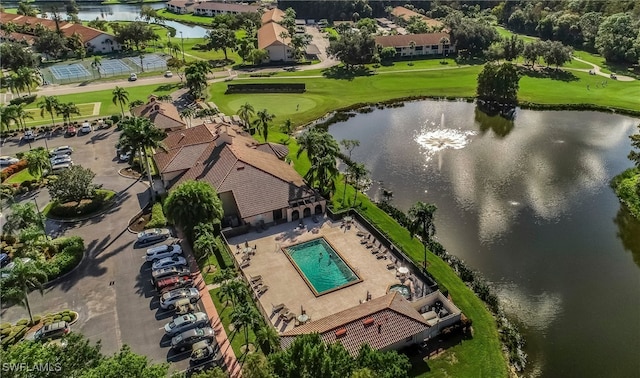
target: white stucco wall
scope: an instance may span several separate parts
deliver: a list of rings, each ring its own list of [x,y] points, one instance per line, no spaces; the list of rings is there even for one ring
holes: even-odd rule
[[[107,34],[102,34],[86,42],[86,46],[89,50],[92,48],[94,52],[108,53],[121,50],[121,46],[115,39],[115,37]]]

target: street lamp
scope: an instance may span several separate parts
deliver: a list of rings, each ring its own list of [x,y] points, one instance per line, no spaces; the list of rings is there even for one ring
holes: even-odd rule
[[[185,58],[184,47],[184,42],[183,33],[184,32],[180,31],[181,38],[181,42],[182,54],[183,62],[186,62]]]

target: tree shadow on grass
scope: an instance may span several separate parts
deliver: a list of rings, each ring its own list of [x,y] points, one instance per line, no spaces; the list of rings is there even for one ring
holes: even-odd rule
[[[519,71],[522,75],[534,78],[547,78],[560,81],[567,82],[577,81],[580,79],[572,72],[559,69],[549,68],[540,68],[534,69],[521,67]]]
[[[169,83],[167,84],[162,84],[155,88],[155,91],[171,91],[175,89],[178,89],[182,87],[182,83]]]
[[[371,76],[374,74],[372,70],[367,67],[363,66],[356,66],[349,68],[341,65],[339,66],[334,66],[326,69],[322,71],[322,75],[327,78],[336,79],[348,80],[352,80],[356,77],[361,76]]]

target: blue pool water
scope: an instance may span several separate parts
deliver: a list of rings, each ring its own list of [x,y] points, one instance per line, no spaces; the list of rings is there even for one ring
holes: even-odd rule
[[[326,241],[323,237],[285,248],[285,250],[294,264],[295,264],[306,279],[309,285],[313,287],[317,295],[324,293],[359,280],[359,278]]]

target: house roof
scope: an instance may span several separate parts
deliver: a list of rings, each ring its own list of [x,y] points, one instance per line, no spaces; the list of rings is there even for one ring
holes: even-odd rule
[[[447,38],[450,42],[451,38],[450,35],[446,33],[427,33],[423,34],[392,35],[386,36],[374,36],[375,44],[384,47],[403,47],[410,46],[411,41],[415,42],[416,46],[439,45],[442,38]]]
[[[375,349],[381,349],[415,335],[429,328],[428,322],[411,305],[398,291],[388,294],[335,314],[300,326],[281,334],[281,343],[284,348],[288,347],[298,335],[318,332],[322,340],[327,343],[339,342],[353,355],[357,354],[362,344],[368,344]],[[344,329],[346,333],[338,337],[336,331]]]
[[[278,23],[282,22],[283,19],[285,15],[285,12],[277,8],[272,8],[274,9],[266,10],[261,17],[261,21],[263,25],[272,22]]]
[[[203,2],[196,5],[193,9],[212,10],[217,10],[227,12],[250,13],[257,12],[259,8],[258,6],[247,5],[241,4],[225,3],[213,2]]]
[[[428,26],[433,27],[440,27],[444,24],[437,20],[428,17],[419,13],[406,8],[401,6],[396,6],[398,7],[394,7],[391,13],[394,16],[403,19],[408,22],[411,17],[416,16],[422,19]]]
[[[257,33],[258,39],[258,49],[264,49],[270,46],[277,45],[283,45],[290,46],[291,42],[290,38],[283,39],[281,36],[282,33],[288,31],[286,29],[277,23],[271,22],[264,25],[259,29]]]
[[[180,7],[178,8],[194,5],[194,0],[172,0],[168,2],[167,1],[166,5],[170,5],[176,7]]]
[[[163,143],[167,151],[159,151],[153,156],[161,173],[179,172],[179,177],[174,185],[190,180],[201,180],[211,183],[219,193],[232,192],[241,218],[245,218],[288,206],[290,202],[312,194],[312,190],[307,187],[299,174],[288,164],[279,159],[288,153],[288,148],[274,143],[257,144],[255,140],[236,126],[222,123],[218,124],[205,124],[188,129],[169,132]]]
[[[112,35],[104,32],[100,30],[85,26],[84,25],[60,21],[58,24],[60,29],[65,36],[69,37],[76,33],[81,36],[83,43],[88,42],[101,35],[107,35],[113,38],[116,38]],[[56,24],[54,20],[35,17],[4,13],[5,12],[0,12],[0,22],[4,24],[10,22],[20,25],[34,25],[39,24],[51,30],[55,30]]]
[[[185,128],[186,124],[181,118],[176,108],[173,104],[160,101],[154,96],[152,95],[147,103],[131,109],[131,113],[136,116],[150,119],[154,124],[157,127],[164,130],[168,129]]]
[[[8,34],[4,31],[2,31],[2,38],[6,40],[17,42],[24,42],[28,44],[28,45],[32,45],[35,41],[35,36],[32,35],[15,32],[10,33]]]

